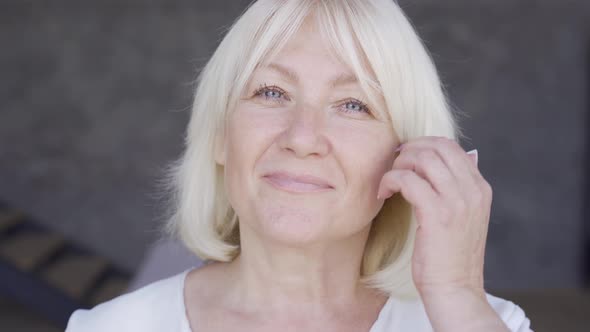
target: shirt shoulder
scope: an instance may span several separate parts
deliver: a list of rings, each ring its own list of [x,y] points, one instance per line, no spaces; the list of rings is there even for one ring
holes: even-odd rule
[[[183,293],[185,277],[189,270],[183,272],[168,278],[157,281],[132,292],[117,297],[111,300],[98,305],[91,309],[77,309],[70,317],[65,332],[78,332],[121,331],[130,332],[185,331],[183,323],[185,319]]]
[[[433,330],[423,304],[421,300],[417,299],[409,300],[402,300],[390,297],[370,332],[381,332],[397,330],[403,331],[426,332],[432,332]],[[530,325],[530,321],[526,316],[522,308],[510,301],[486,293],[486,297],[489,303],[506,325],[511,332],[532,332]]]

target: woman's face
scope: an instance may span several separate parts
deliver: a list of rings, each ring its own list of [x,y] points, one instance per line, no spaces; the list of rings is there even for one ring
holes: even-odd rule
[[[229,115],[224,142],[216,152],[216,162],[225,166],[225,180],[229,201],[239,217],[241,228],[247,226],[263,237],[293,245],[300,245],[347,238],[369,228],[371,222],[383,205],[377,198],[378,185],[383,175],[392,166],[394,150],[398,143],[389,120],[376,117],[371,107],[363,104],[367,99],[349,68],[332,57],[325,43],[314,31],[302,29],[275,58],[255,71],[236,108]]]

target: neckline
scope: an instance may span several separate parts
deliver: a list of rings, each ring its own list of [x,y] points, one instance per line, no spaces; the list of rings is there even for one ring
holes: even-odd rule
[[[182,332],[193,332],[191,328],[188,316],[184,293],[185,295],[186,280],[189,272],[199,267],[198,266],[187,269],[180,274],[180,287],[179,302],[181,317]],[[382,321],[387,312],[390,311],[389,308],[393,303],[393,297],[389,296],[381,309],[378,314],[377,318],[369,330],[369,332],[373,332],[378,327],[378,323]]]
[[[392,296],[389,296],[386,301],[385,303],[379,312],[377,318],[373,323],[369,331],[370,332],[379,331],[377,330],[376,330],[384,319],[388,312],[391,311],[389,307],[393,305],[393,300],[394,300]]]
[[[179,301],[181,317],[181,324],[182,328],[181,332],[193,332],[191,328],[186,307],[185,298],[184,294],[185,294],[186,281],[188,273],[197,268],[198,267],[191,267],[182,272],[180,276],[180,288]]]

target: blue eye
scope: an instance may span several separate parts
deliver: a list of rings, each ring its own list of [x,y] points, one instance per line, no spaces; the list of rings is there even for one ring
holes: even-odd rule
[[[261,96],[266,99],[269,100],[274,100],[279,99],[284,96],[285,96],[285,92],[277,87],[269,87],[265,84],[255,91],[254,96]]]
[[[262,84],[254,93],[253,97],[262,97],[267,100],[276,101],[281,103],[285,100],[290,100],[286,96],[286,92],[278,87],[274,86],[267,86],[266,84]],[[366,104],[356,99],[349,99],[339,106],[341,107],[344,106],[343,112],[348,113],[365,113],[370,115],[371,112]]]
[[[281,92],[274,90],[267,90],[263,92],[264,97],[271,98],[275,97],[278,98],[281,96]]]
[[[352,99],[347,101],[343,104],[344,106],[344,111],[347,112],[352,113],[356,113],[358,112],[370,114],[371,113],[367,105],[364,103],[355,99]],[[350,106],[352,107],[347,107]]]

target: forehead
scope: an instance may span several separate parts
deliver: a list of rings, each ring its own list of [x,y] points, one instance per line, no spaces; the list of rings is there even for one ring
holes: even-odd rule
[[[315,29],[304,26],[296,33],[279,49],[271,54],[257,65],[254,73],[265,73],[278,75],[292,82],[299,82],[303,79],[315,78],[319,78],[323,79],[328,76],[328,84],[334,86],[358,83],[358,78],[347,64],[346,65],[331,47],[329,42],[323,38],[321,34],[316,32]]]
[[[271,63],[266,63],[256,70],[259,72],[269,72],[274,73],[295,84],[301,82],[301,76],[296,69],[292,68],[289,64],[283,64],[279,62],[269,62]],[[344,71],[333,75],[329,80],[329,84],[333,87],[344,85],[357,84],[359,79],[353,74],[349,71]]]
[[[341,55],[336,50],[332,44],[333,40],[318,31],[317,32],[310,23],[310,27],[303,26],[292,36],[269,59],[266,63],[277,62],[281,62],[281,60],[292,61],[311,61],[307,65],[312,65],[319,62],[324,67],[332,68],[341,72],[350,71],[346,63],[342,61]],[[280,59],[277,61],[273,61],[273,58]]]

